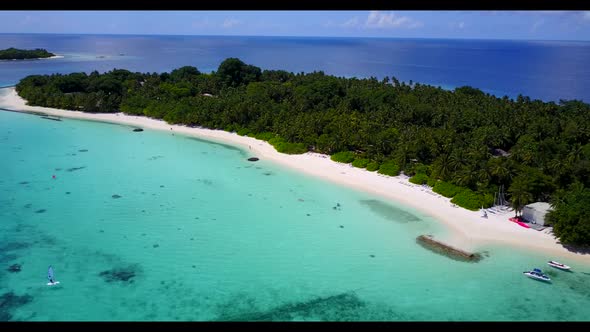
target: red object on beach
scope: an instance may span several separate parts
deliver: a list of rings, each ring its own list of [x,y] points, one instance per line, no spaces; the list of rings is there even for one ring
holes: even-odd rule
[[[529,228],[531,227],[527,225],[527,224],[520,221],[521,219],[518,217],[517,217],[508,218],[510,219],[508,220],[518,224],[519,225],[525,228]]]

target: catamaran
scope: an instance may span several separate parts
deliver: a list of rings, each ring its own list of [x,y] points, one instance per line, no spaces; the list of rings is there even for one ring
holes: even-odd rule
[[[52,286],[60,283],[59,281],[55,281],[54,278],[54,272],[52,266],[49,266],[48,271],[48,278],[49,282],[47,284],[48,286]]]
[[[568,266],[564,264],[560,263],[556,261],[549,261],[547,264],[550,266],[563,270],[570,270],[570,266]]]
[[[535,268],[531,271],[525,271],[522,273],[531,278],[543,281],[550,282],[551,280],[547,275],[543,274],[541,270],[537,268]]]

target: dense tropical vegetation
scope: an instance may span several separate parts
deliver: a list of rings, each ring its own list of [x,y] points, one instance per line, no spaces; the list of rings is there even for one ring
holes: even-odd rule
[[[7,48],[9,49],[0,50],[0,60],[10,60],[15,59],[19,60],[24,59],[31,59],[46,58],[54,56],[54,54],[47,51],[48,50],[42,49],[27,50],[12,48]]]
[[[402,171],[413,178],[412,182],[431,185],[434,191],[451,198],[455,204],[474,210],[492,205],[500,186],[507,188],[508,198],[519,212],[524,205],[536,201],[556,200],[555,211],[551,220],[563,243],[590,244],[590,219],[582,212],[570,211],[582,205],[590,206],[590,197],[578,188],[590,188],[590,105],[579,101],[544,102],[519,95],[516,100],[492,96],[472,87],[461,87],[451,91],[427,85],[406,83],[387,77],[382,80],[333,77],[320,72],[296,74],[280,70],[264,70],[229,57],[212,73],[202,73],[195,67],[186,66],[167,73],[135,73],[118,69],[102,74],[97,72],[25,77],[17,86],[17,91],[29,104],[90,112],[117,112],[163,119],[169,123],[220,129],[269,141],[280,152],[289,153],[318,152],[332,155],[332,160],[348,163],[387,175],[397,175]]]

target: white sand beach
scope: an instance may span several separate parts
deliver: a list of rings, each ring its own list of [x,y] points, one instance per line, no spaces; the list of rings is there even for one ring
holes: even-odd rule
[[[547,260],[554,259],[576,260],[590,264],[590,254],[575,253],[566,249],[548,232],[524,228],[507,220],[515,213],[489,214],[487,219],[481,218],[481,212],[475,212],[452,206],[450,200],[420,186],[413,185],[403,176],[394,177],[384,176],[377,173],[355,168],[350,165],[331,161],[329,156],[312,153],[307,153],[300,155],[290,155],[279,153],[267,142],[223,131],[168,124],[164,121],[143,117],[126,115],[122,113],[106,114],[94,114],[32,106],[27,106],[25,100],[18,96],[14,87],[0,89],[0,108],[24,112],[41,112],[56,116],[116,123],[183,134],[219,142],[242,146],[250,151],[252,155],[265,160],[269,160],[317,177],[381,196],[386,200],[395,201],[419,210],[442,222],[452,230],[453,237],[448,239],[447,243],[465,250],[477,250],[481,244],[507,244],[546,253]]]

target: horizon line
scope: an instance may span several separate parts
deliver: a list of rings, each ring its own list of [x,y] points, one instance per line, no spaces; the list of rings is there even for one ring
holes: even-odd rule
[[[467,40],[482,41],[486,40],[501,41],[536,41],[559,42],[590,42],[590,39],[586,40],[576,39],[533,39],[517,38],[513,39],[499,38],[472,38],[450,37],[398,37],[368,36],[316,36],[294,35],[229,35],[217,34],[213,35],[209,34],[205,34],[201,35],[197,34],[167,34],[131,33],[74,33],[52,32],[0,32],[0,35],[9,35],[13,34],[24,35],[73,35],[116,36],[152,36],[156,37],[160,36],[207,37],[263,37],[267,38],[271,37],[280,38],[342,38],[375,39],[413,39],[436,40]]]

